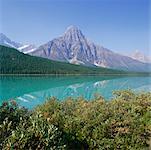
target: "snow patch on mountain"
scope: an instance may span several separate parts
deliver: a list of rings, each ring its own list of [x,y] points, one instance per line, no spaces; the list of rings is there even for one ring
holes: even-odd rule
[[[13,44],[9,43],[6,41],[4,41],[4,44],[11,47],[16,48]]]
[[[34,51],[36,48],[34,45],[28,44],[24,44],[13,41],[7,37],[7,36],[2,33],[0,33],[0,45],[2,45],[14,48],[20,51],[21,52],[26,53],[26,54]]]
[[[26,48],[30,46],[31,45],[24,45],[20,47],[19,46],[18,50],[21,50]]]
[[[77,58],[75,57],[67,61],[73,64],[81,65],[82,63],[84,66],[84,62],[77,60]]]
[[[27,54],[35,51],[36,49],[37,48],[32,48],[34,49],[31,49],[27,51],[24,52],[24,54]]]

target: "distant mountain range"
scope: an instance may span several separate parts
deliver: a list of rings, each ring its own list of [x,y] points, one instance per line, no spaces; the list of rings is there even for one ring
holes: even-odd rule
[[[130,55],[128,56],[136,60],[138,60],[145,63],[151,63],[151,56],[147,56],[140,52],[140,51],[137,50],[135,51]]]
[[[34,56],[37,56],[57,61],[66,62],[68,62],[74,64],[89,66],[97,67],[101,67],[131,71],[138,71],[142,72],[147,71],[151,71],[151,64],[136,59],[132,57],[125,56],[114,52],[108,49],[101,46],[97,45],[90,41],[85,37],[80,29],[74,26],[69,26],[63,35],[48,42],[38,47],[39,48],[32,47],[32,45],[28,46],[17,43],[10,40],[4,35],[2,34],[0,37],[0,44],[3,45],[13,47],[24,53],[27,53]]]
[[[0,45],[11,47],[17,49],[21,52],[25,53],[29,53],[35,50],[36,48],[37,47],[31,44],[24,44],[13,41],[7,37],[7,36],[2,33],[0,33]]]

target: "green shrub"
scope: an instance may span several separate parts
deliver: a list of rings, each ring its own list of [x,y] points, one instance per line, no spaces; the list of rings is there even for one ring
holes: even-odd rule
[[[91,101],[86,100],[81,98],[77,99],[68,98],[66,101],[60,102],[54,98],[49,99],[46,103],[42,105],[37,107],[36,111],[39,110],[43,113],[45,118],[50,118],[50,123],[57,125],[59,129],[64,130],[62,131],[68,135],[64,138],[71,142],[66,144],[72,149],[75,142],[77,147],[79,144],[90,149],[131,149],[143,149],[148,146],[147,143],[148,139],[150,136],[150,130],[151,120],[150,122],[151,114],[151,93],[135,93],[130,90],[126,90],[122,91],[117,91],[113,94],[115,94],[115,98],[109,102],[105,101],[102,97],[98,97]]]
[[[4,102],[0,108],[0,150],[1,148],[3,143],[6,138],[10,136],[11,132],[16,129],[16,126],[18,126],[20,122],[21,117],[23,119],[21,120],[26,120],[28,121],[30,114],[30,113],[27,109],[23,108],[19,108],[15,101],[12,101],[8,102]]]
[[[0,138],[2,142],[3,149],[72,149],[85,149],[116,150],[120,149],[125,150],[142,150],[148,148],[148,141],[151,136],[151,93],[135,93],[130,90],[125,90],[123,91],[118,91],[114,92],[114,98],[110,101],[106,101],[100,96],[95,97],[95,99],[88,101],[81,97],[76,99],[70,98],[64,101],[59,101],[55,98],[51,98],[47,100],[44,104],[36,107],[32,112],[19,108],[15,106],[15,111],[14,115],[10,113],[10,106],[2,106],[0,109],[1,115],[5,115],[1,118],[0,126],[2,130],[0,135],[4,135],[8,132],[7,136]],[[11,127],[11,123],[15,125]],[[8,113],[3,113],[6,111]]]
[[[43,117],[40,113],[38,113],[33,115],[32,115],[28,121],[20,122],[15,131],[13,131],[11,135],[5,141],[3,150],[4,149],[29,149],[33,150],[37,149],[41,150],[48,149],[54,150],[59,149],[64,149],[65,147],[65,146],[61,137],[62,135],[58,128],[51,124],[46,120]]]
[[[64,149],[65,145],[64,146],[63,141],[61,138],[62,134],[57,127],[56,128],[53,124],[49,124],[47,120],[45,120],[43,116],[38,112],[35,113],[31,112],[24,108],[19,108],[15,101],[10,101],[12,102],[4,102],[0,108],[0,149],[41,149],[39,150],[48,148],[55,149]]]

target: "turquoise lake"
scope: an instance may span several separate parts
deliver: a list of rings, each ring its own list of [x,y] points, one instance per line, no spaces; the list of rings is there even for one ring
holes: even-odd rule
[[[112,93],[114,90],[127,89],[132,89],[135,91],[151,91],[151,77],[130,77],[110,76],[0,76],[0,103],[1,103],[5,100],[15,99],[20,105],[30,108],[32,108],[39,104],[41,104],[49,97],[56,96],[59,100],[63,100],[70,96],[71,97],[77,97],[82,96],[87,99],[90,100],[93,98],[96,93],[101,95],[109,101],[112,97]]]

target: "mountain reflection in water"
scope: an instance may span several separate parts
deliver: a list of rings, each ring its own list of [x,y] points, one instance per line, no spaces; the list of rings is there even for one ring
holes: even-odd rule
[[[101,76],[25,76],[1,76],[0,79],[0,102],[11,99],[16,99],[19,103],[21,105],[31,108],[39,104],[41,104],[49,97],[56,97],[60,100],[64,100],[68,97],[77,97],[82,96],[87,99],[90,100],[94,98],[94,94],[101,94],[104,98],[108,99],[108,100],[112,98],[112,93],[114,90],[127,89],[132,89],[138,91],[151,91],[151,77],[132,77],[110,76],[105,76],[107,77]]]

